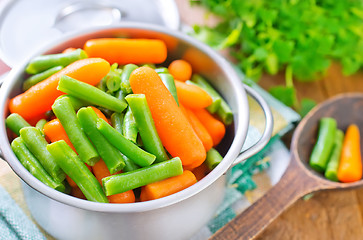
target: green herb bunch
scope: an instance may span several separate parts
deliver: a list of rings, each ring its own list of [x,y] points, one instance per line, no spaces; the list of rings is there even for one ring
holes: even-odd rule
[[[286,104],[292,107],[296,98],[292,78],[302,81],[313,81],[322,77],[330,66],[332,60],[338,61],[342,66],[343,75],[351,75],[363,67],[363,0],[201,0],[192,2],[201,4],[213,13],[219,15],[223,20],[216,26],[211,28],[204,26],[194,26],[194,36],[200,40],[218,49],[231,48],[231,54],[238,61],[238,65],[248,77],[256,81],[260,78],[263,72],[273,75],[282,70],[286,73],[286,86],[278,86],[269,90],[272,94],[279,97]]]

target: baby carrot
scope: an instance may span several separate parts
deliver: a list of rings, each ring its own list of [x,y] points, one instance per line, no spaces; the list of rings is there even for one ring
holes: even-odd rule
[[[194,131],[188,120],[182,113],[175,100],[163,83],[157,73],[153,69],[146,67],[141,67],[132,72],[130,79],[131,88],[135,94],[144,94],[148,104],[158,133],[162,143],[168,152],[174,157],[179,157],[184,165],[195,163],[201,164],[206,159],[206,152],[202,143]]]
[[[173,60],[175,61],[171,62],[168,68],[170,74],[177,80],[185,82],[185,81],[190,80],[192,73],[192,69],[191,64],[184,60]]]
[[[92,108],[98,117],[106,121],[107,122],[109,122],[105,115],[102,113],[102,111],[95,107],[91,106],[89,107]]]
[[[72,149],[74,151],[76,151],[74,147],[70,141],[63,127],[58,119],[54,119],[46,123],[43,128],[43,131],[45,135],[51,142],[55,142],[60,140],[64,140]]]
[[[110,203],[131,203],[135,202],[135,196],[133,190],[130,190],[125,192],[108,196],[107,197]],[[99,161],[92,167],[93,173],[101,185],[102,185],[102,179],[106,177],[111,176],[111,174],[107,167],[107,166],[103,160],[102,159]]]
[[[184,105],[186,107],[194,109],[200,109],[205,108],[212,104],[213,101],[212,98],[208,95],[209,94],[199,87],[195,85],[187,84],[183,82],[177,81],[175,81],[175,85],[177,90],[177,95],[180,103]]]
[[[212,116],[207,110],[203,109],[199,109],[193,111],[196,116],[205,127],[209,133],[212,138],[213,142],[213,146],[214,146],[218,145],[223,138],[225,134],[225,127],[223,123]]]
[[[204,163],[202,164],[198,167],[192,170],[192,172],[195,176],[197,180],[198,181],[199,181],[207,175],[210,171],[210,170],[206,164],[207,163]]]
[[[191,171],[185,170],[183,174],[173,177],[160,181],[152,183],[147,185],[142,188],[142,191],[145,191],[144,195],[143,200],[152,200],[168,196],[175,193],[187,188],[197,182],[197,180],[193,173]]]
[[[356,124],[351,124],[348,128],[345,135],[343,145],[338,172],[338,177],[339,181],[344,182],[352,182],[360,180],[362,177],[362,162],[360,148],[360,136],[359,129]]]
[[[201,140],[206,151],[209,151],[213,146],[213,141],[210,135],[204,126],[190,109],[186,109],[181,104],[180,107],[184,114],[188,119],[195,132],[199,138]]]
[[[167,56],[167,49],[165,44],[163,41],[156,39],[136,39],[114,38],[102,38],[98,39],[93,39],[89,40],[85,43],[84,48],[89,57],[98,57],[102,58],[106,60],[112,64],[114,63],[125,64],[132,63],[136,64],[143,63],[160,63],[164,62]]]
[[[61,91],[57,90],[58,83],[61,76],[66,75],[92,85],[96,84],[110,71],[110,66],[108,62],[102,59],[96,58],[88,58],[74,62],[58,72],[27,90],[27,91],[11,99],[9,103],[9,108],[11,113],[18,113],[27,120],[32,118],[51,109],[51,107],[57,97],[63,94]]]

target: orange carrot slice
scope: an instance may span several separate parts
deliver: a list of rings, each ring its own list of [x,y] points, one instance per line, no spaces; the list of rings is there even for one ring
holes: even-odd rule
[[[193,110],[193,111],[195,115],[205,127],[208,132],[212,138],[213,142],[213,146],[214,146],[218,145],[223,138],[225,134],[225,127],[223,123],[217,119],[212,116],[207,110],[203,109],[199,109],[197,110]]]
[[[161,63],[165,61],[167,56],[167,49],[165,44],[163,41],[156,39],[133,39],[111,38],[102,38],[98,39],[92,39],[87,41],[84,46],[84,49],[89,57],[99,57],[104,59],[108,61],[112,64],[115,63],[124,64],[135,63],[133,64],[148,63]]]
[[[187,61],[183,60],[175,60],[169,65],[168,69],[171,75],[177,80],[185,82],[185,81],[190,80],[192,73],[192,66]]]
[[[175,81],[175,84],[177,91],[178,98],[180,103],[184,105],[185,107],[195,109],[200,109],[205,108],[212,104],[213,101],[211,97],[204,90],[197,86],[184,83],[185,82]]]
[[[360,147],[360,136],[359,129],[356,124],[351,124],[348,128],[345,135],[340,160],[338,171],[338,180],[342,182],[352,182],[360,180],[362,177],[362,163]]]
[[[187,118],[183,114],[172,95],[165,86],[156,72],[152,68],[146,67],[140,67],[132,72],[129,80],[133,92],[137,94],[145,94],[156,128],[163,145],[173,157],[180,157],[183,165],[188,165],[194,163],[199,165],[206,159],[206,152],[202,143],[194,131]]]
[[[32,118],[51,109],[51,107],[57,97],[63,94],[61,91],[57,90],[58,83],[61,76],[65,75],[87,83],[93,85],[97,84],[110,70],[110,64],[105,60],[98,58],[89,58],[76,61],[43,81],[35,85],[23,93],[10,100],[9,107],[11,113],[17,113],[27,120]]]
[[[193,173],[190,171],[186,170],[180,175],[173,177],[157,182],[149,184],[143,187],[142,190],[145,193],[141,193],[143,201],[150,200],[158,199],[173,194],[189,187],[197,182],[197,180]]]

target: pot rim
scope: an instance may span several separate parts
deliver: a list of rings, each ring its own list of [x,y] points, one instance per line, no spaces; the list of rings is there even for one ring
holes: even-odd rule
[[[69,34],[48,44],[36,52],[33,56],[39,55],[65,41],[102,30],[133,29],[147,30],[162,33],[181,40],[195,47],[205,54],[220,66],[229,78],[233,88],[232,94],[236,99],[238,112],[234,112],[235,136],[231,145],[222,162],[205,177],[190,187],[169,196],[150,201],[132,203],[116,204],[98,203],[76,198],[53,189],[45,185],[28,172],[18,160],[13,152],[12,152],[6,130],[5,121],[8,102],[8,95],[23,72],[30,59],[26,59],[16,67],[11,70],[0,90],[0,112],[4,114],[0,119],[0,148],[7,162],[18,176],[34,189],[46,196],[58,202],[78,208],[92,211],[105,212],[141,212],[153,210],[169,206],[177,203],[195,195],[211,185],[227,171],[239,153],[246,138],[249,121],[249,107],[247,97],[242,82],[233,68],[225,59],[212,49],[206,45],[191,37],[179,32],[155,25],[141,23],[125,22],[117,25],[102,27],[95,27]]]

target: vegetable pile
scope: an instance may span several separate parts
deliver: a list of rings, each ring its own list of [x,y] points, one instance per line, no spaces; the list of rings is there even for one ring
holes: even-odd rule
[[[24,92],[10,100],[9,105],[10,114],[6,120],[6,126],[17,136],[10,145],[18,159],[29,172],[46,185],[59,191],[92,201],[106,203],[128,203],[153,200],[173,194],[194,184],[220,163],[223,158],[215,148],[224,137],[227,125],[232,123],[233,115],[229,106],[217,91],[201,76],[193,73],[192,65],[182,59],[172,61],[168,68],[154,65],[165,62],[167,55],[167,48],[163,41],[155,39],[127,39],[107,38],[87,40],[83,49],[69,48],[58,54],[43,55],[35,58],[27,65],[26,72],[33,75],[25,80],[23,86]]]
[[[344,0],[340,1],[330,0],[305,1],[293,0],[261,0],[257,1],[251,0],[244,1],[238,0],[191,0],[192,3],[199,3],[221,18],[221,23],[214,27],[194,26],[194,36],[206,43],[219,49],[230,47],[231,53],[238,61],[238,65],[249,78],[258,80],[263,72],[274,75],[281,70],[285,70],[286,76],[286,85],[273,87],[270,91],[273,95],[283,101],[286,105],[291,106],[295,104],[296,98],[292,78],[302,81],[312,81],[321,77],[330,66],[332,60],[338,61],[342,66],[343,75],[351,75],[363,67],[363,2],[359,0]]]
[[[317,171],[325,174],[326,178],[332,181],[349,182],[354,182],[360,180],[362,177],[362,162],[360,148],[360,137],[359,128],[354,124],[348,126],[345,134],[339,129],[337,129],[337,123],[335,119],[331,118],[322,118],[320,121],[317,141],[311,154],[309,163],[312,168]]]

